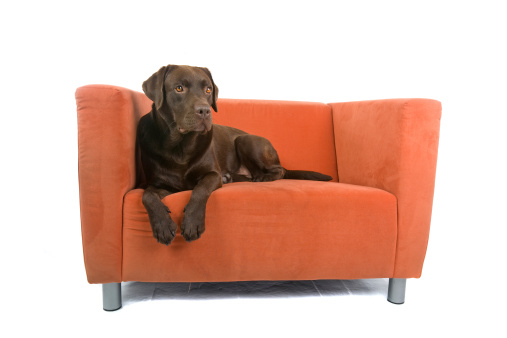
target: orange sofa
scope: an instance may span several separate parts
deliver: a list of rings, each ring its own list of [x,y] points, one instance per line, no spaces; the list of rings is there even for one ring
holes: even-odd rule
[[[152,102],[142,93],[114,86],[88,85],[77,89],[80,206],[85,268],[89,283],[103,283],[104,310],[114,310],[121,307],[121,281],[161,282],[187,282],[390,278],[388,300],[394,303],[404,303],[406,278],[420,278],[428,242],[434,189],[441,109],[441,102],[425,99],[398,99],[326,104],[302,102],[228,99],[218,99],[218,112],[213,115],[214,123],[231,126],[268,138],[275,147],[285,168],[313,170],[333,176],[332,182],[285,180],[261,183],[230,183],[213,192],[207,204],[206,231],[199,240],[187,244],[179,234],[169,246],[159,244],[153,237],[147,214],[141,201],[142,189],[136,189],[138,182],[136,147],[136,126],[140,117],[150,111]],[[190,190],[167,196],[163,201],[171,211],[171,216],[178,224],[182,221],[183,209],[190,197]]]

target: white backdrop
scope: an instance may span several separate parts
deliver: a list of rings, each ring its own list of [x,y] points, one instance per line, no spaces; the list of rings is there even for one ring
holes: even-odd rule
[[[505,7],[501,1],[249,1],[99,1],[46,1],[4,2],[0,5],[1,87],[2,119],[0,133],[2,188],[0,248],[2,304],[11,311],[3,329],[58,332],[77,327],[84,332],[99,330],[164,333],[231,328],[253,333],[260,323],[273,325],[270,332],[290,332],[303,325],[303,332],[385,332],[400,328],[415,333],[427,333],[436,326],[448,333],[506,332],[494,305],[505,305],[505,282],[506,168],[507,24]],[[77,134],[74,92],[78,86],[95,83],[113,84],[141,91],[141,83],[165,64],[185,64],[209,67],[220,90],[220,97],[294,100],[327,102],[406,97],[432,98],[442,101],[443,111],[432,228],[423,278],[409,281],[408,303],[395,309],[386,304],[372,304],[354,298],[344,304],[334,298],[312,309],[312,314],[300,314],[294,302],[289,312],[273,313],[278,305],[269,308],[250,303],[250,310],[268,314],[255,320],[237,314],[227,323],[208,319],[204,328],[182,312],[198,311],[190,303],[161,315],[154,304],[117,314],[101,313],[99,288],[87,285],[81,252],[77,175]],[[207,313],[220,313],[223,302],[205,302],[198,307]],[[164,325],[150,326],[152,316],[168,322]],[[290,326],[295,319],[300,326]],[[104,329],[113,320],[114,325]]]

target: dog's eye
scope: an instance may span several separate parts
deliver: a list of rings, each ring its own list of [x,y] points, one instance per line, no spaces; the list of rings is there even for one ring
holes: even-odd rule
[[[205,90],[206,93],[209,94],[212,92],[212,88],[211,87],[207,87]]]
[[[183,87],[180,85],[179,85],[175,87],[175,90],[178,92],[183,92]]]

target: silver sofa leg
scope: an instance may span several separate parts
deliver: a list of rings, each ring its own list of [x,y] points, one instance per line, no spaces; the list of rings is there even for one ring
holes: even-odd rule
[[[106,311],[114,311],[119,309],[122,307],[121,290],[121,283],[109,283],[105,284],[102,284],[103,300],[103,309]]]
[[[390,278],[389,280],[388,295],[388,301],[395,304],[403,304],[405,300],[406,283],[406,279],[402,278]]]

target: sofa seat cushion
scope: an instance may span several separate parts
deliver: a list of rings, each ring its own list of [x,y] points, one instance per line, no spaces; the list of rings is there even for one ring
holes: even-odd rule
[[[123,267],[122,272],[124,281],[169,282],[201,282],[224,281],[336,279],[391,277],[393,272],[397,234],[397,202],[395,196],[383,190],[340,183],[290,180],[281,180],[273,182],[228,184],[212,193],[207,204],[206,217],[206,230],[200,239],[187,243],[179,233],[169,246],[159,244],[153,237],[147,214],[141,201],[143,190],[137,189],[127,193],[124,200],[123,223]],[[191,192],[185,191],[167,196],[163,201],[171,211],[171,216],[180,226],[183,216],[183,208],[188,203]]]

